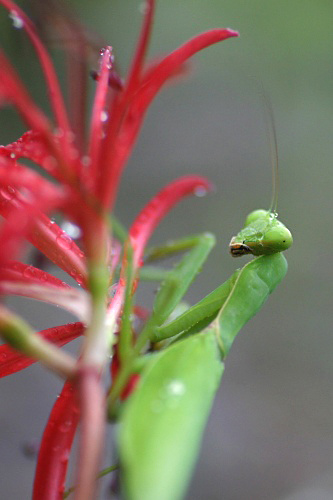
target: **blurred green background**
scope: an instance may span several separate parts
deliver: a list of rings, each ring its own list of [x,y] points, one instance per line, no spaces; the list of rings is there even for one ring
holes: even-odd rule
[[[181,0],[159,0],[150,51],[152,56],[169,51],[197,33],[213,27],[228,27],[238,30],[241,36],[209,48],[194,58],[190,78],[166,89],[155,102],[148,115],[139,141],[123,178],[117,208],[119,216],[127,225],[143,205],[158,189],[177,176],[193,172],[206,175],[216,184],[216,192],[206,198],[187,200],[174,210],[157,231],[154,241],[209,230],[217,235],[217,246],[189,294],[190,301],[197,300],[222,282],[243,262],[233,260],[228,253],[228,241],[242,226],[247,213],[256,208],[268,208],[271,194],[271,172],[268,141],[265,127],[263,85],[273,104],[278,139],[280,171],[279,217],[293,231],[294,245],[287,253],[290,271],[263,309],[239,334],[226,362],[226,371],[207,429],[202,450],[188,496],[192,500],[327,500],[333,498],[333,422],[332,253],[333,245],[331,215],[332,200],[333,114],[333,2],[329,0]],[[35,462],[22,455],[23,444],[38,440],[60,383],[37,366],[2,381],[0,421],[2,460],[0,479],[3,498],[29,498]],[[139,0],[72,0],[65,3],[76,9],[81,20],[113,47],[120,70],[125,71],[134,46],[141,17]],[[1,10],[1,42],[40,103],[45,103],[41,78],[23,34],[13,29],[5,11]],[[15,303],[37,329],[68,320],[65,315],[59,321],[59,311],[23,300]],[[1,144],[14,140],[24,129],[11,110],[5,109],[0,114]],[[142,303],[151,304],[153,290],[141,291]],[[100,498],[108,498],[105,488]]]

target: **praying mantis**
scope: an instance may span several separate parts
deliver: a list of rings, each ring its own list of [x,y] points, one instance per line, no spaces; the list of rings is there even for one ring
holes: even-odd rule
[[[263,302],[251,303],[255,293],[245,297],[245,290],[261,288],[263,292],[271,293],[283,276],[287,269],[287,264],[282,252],[290,247],[293,241],[291,233],[287,227],[277,219],[278,181],[278,160],[276,136],[273,117],[271,121],[271,145],[273,190],[270,210],[261,209],[253,211],[247,216],[244,227],[236,236],[232,237],[229,247],[232,256],[237,257],[247,254],[252,254],[257,258],[245,265],[241,270],[237,270],[228,280],[196,304],[171,321],[167,319],[183,296],[187,288],[201,268],[205,259],[215,243],[214,236],[207,233],[186,238],[152,249],[146,257],[146,263],[190,248],[188,255],[171,271],[166,272],[155,301],[153,313],[145,328],[152,330],[149,337],[153,343],[181,335],[188,336],[202,330],[212,324],[217,316],[221,322],[224,316],[235,316],[230,309],[239,309],[238,302],[245,302],[248,306],[247,311],[242,307],[244,322],[254,315],[261,306]],[[227,354],[234,336],[242,325],[237,324],[236,330],[228,334],[220,332],[219,341],[223,357]],[[160,277],[156,269],[145,268],[144,277]],[[228,338],[226,344],[223,339],[225,334]]]
[[[209,233],[190,236],[154,248],[147,252],[141,272],[141,280],[161,281],[155,298],[152,312],[136,341],[134,351],[138,358],[144,347],[150,346],[149,353],[140,357],[148,360],[141,365],[141,379],[139,385],[124,406],[121,416],[118,439],[122,482],[127,499],[134,500],[158,498],[164,500],[183,498],[200,443],[201,437],[224,367],[221,361],[225,359],[236,335],[246,322],[253,317],[287,272],[287,262],[282,252],[292,245],[291,232],[277,218],[278,166],[276,142],[274,130],[275,159],[273,163],[273,188],[272,203],[269,210],[262,209],[251,212],[246,219],[244,228],[230,240],[229,250],[232,256],[237,257],[247,254],[253,254],[255,258],[233,273],[230,278],[193,306],[173,317],[188,288],[201,269],[215,243],[215,237]],[[171,271],[151,266],[152,262],[181,252],[188,252]]]
[[[271,152],[273,189],[270,210],[259,209],[252,212],[247,216],[244,227],[236,236],[232,237],[229,247],[232,256],[237,257],[247,254],[253,254],[256,258],[246,264],[242,269],[238,269],[229,279],[197,303],[174,318],[174,312],[181,302],[188,288],[201,269],[215,243],[214,235],[207,233],[190,236],[152,248],[146,254],[140,273],[140,280],[161,281],[155,299],[152,312],[137,340],[135,347],[136,356],[149,341],[154,348],[158,350],[169,343],[194,334],[212,326],[219,331],[217,337],[223,359],[227,354],[233,339],[239,330],[260,308],[267,297],[287,272],[287,263],[282,252],[291,246],[293,240],[289,229],[277,219],[278,183],[278,157],[275,127],[272,114],[270,114],[270,146]],[[152,266],[151,262],[184,252],[186,252],[178,264],[170,270]],[[117,224],[113,228],[117,233]]]

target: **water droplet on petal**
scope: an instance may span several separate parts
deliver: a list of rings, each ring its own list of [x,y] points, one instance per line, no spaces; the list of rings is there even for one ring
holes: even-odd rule
[[[38,272],[33,266],[29,266],[25,268],[23,272],[23,276],[25,276],[27,278],[32,278],[36,277],[36,276]]]
[[[50,155],[45,158],[43,162],[43,165],[45,169],[53,170],[55,169],[57,165],[57,161],[54,157]]]
[[[200,197],[202,197],[206,195],[207,193],[207,189],[203,186],[199,186],[195,188],[194,192],[195,196]]]
[[[13,11],[10,11],[9,16],[11,18],[12,22],[14,28],[18,29],[22,29],[24,25],[24,23],[23,19],[19,16],[15,10],[11,10]]]
[[[54,135],[57,137],[62,137],[64,135],[64,131],[60,128],[55,128],[54,131]]]
[[[56,239],[57,244],[62,248],[68,250],[72,248],[73,242],[69,235],[65,234],[67,233],[61,233]]]
[[[11,153],[10,156],[11,159],[15,159],[16,157],[15,153]]]
[[[107,112],[103,110],[101,113],[100,118],[102,122],[106,122],[108,119],[108,114]]]
[[[81,161],[83,166],[87,167],[88,166],[90,165],[91,161],[90,157],[86,155],[87,156],[83,156]]]
[[[144,15],[145,14],[146,14],[148,7],[148,2],[146,1],[144,1],[140,3],[139,8],[139,12]]]
[[[80,227],[73,223],[69,221],[64,221],[61,225],[62,230],[73,239],[78,239],[81,235],[82,233]]]

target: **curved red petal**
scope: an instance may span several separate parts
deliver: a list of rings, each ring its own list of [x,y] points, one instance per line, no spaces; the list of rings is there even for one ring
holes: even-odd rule
[[[125,89],[123,93],[130,95],[136,90],[136,86],[141,74],[143,68],[144,60],[148,45],[151,32],[154,15],[155,7],[155,0],[147,0],[145,3],[144,20],[137,47],[132,63]]]
[[[35,49],[43,70],[52,107],[59,127],[66,133],[70,131],[69,123],[58,80],[51,60],[45,48],[37,34],[35,27],[31,21],[13,0],[0,0],[0,3],[21,21],[22,21],[22,28],[24,28],[32,43]]]
[[[22,370],[28,367],[32,364],[36,362],[36,360],[31,358],[26,357],[5,344],[0,346],[0,378],[7,376]],[[37,333],[45,339],[60,347],[70,342],[84,333],[84,325],[79,322],[76,323],[68,324],[43,330]]]
[[[17,159],[22,158],[27,158],[40,166],[53,177],[58,180],[62,180],[62,176],[58,169],[56,158],[50,153],[50,149],[48,145],[45,141],[45,137],[39,132],[35,130],[30,130],[25,133],[16,141],[5,146],[0,146],[0,156],[15,158]],[[55,136],[53,141],[57,142],[57,138]]]
[[[120,178],[124,165],[130,154],[139,131],[146,111],[151,102],[165,82],[176,74],[187,60],[197,52],[213,44],[239,35],[238,33],[229,29],[216,29],[204,33],[193,38],[167,56],[148,70],[137,86],[133,100],[128,99],[127,109],[119,104],[124,97],[120,96],[114,105],[113,114],[116,123],[110,123],[105,142],[105,153],[103,157],[108,172],[104,171],[104,176],[100,180],[98,192],[103,204],[113,206]],[[117,124],[121,120],[121,125]]]
[[[141,82],[140,89],[136,96],[135,103],[132,104],[137,110],[137,112],[142,112],[146,109],[161,87],[168,79],[169,77],[174,75],[183,64],[193,55],[211,45],[230,38],[239,36],[238,32],[228,29],[214,29],[200,34],[189,40],[184,44],[165,57],[158,63],[151,67],[144,76]]]
[[[34,206],[24,202],[19,198],[19,193],[9,187],[0,189],[0,214],[7,218],[7,223],[3,224],[0,231],[0,241],[3,243],[0,246],[0,263],[3,264],[14,257],[23,238],[26,238],[48,258],[64,270],[80,284],[85,286],[86,282],[86,266],[83,253],[71,238],[55,223],[44,214],[41,210],[49,211],[54,208],[55,204],[52,200],[43,198],[34,201]]]
[[[71,382],[66,381],[63,388],[54,405],[44,432],[39,452],[34,484],[32,500],[59,500],[63,498],[68,463],[70,452],[80,416],[77,391],[73,386]]]
[[[101,65],[95,97],[91,121],[90,138],[88,152],[88,156],[90,159],[89,177],[92,182],[96,183],[96,176],[99,172],[99,160],[102,143],[104,124],[108,117],[106,110],[106,101],[109,88],[109,75],[112,68],[112,47],[106,47],[102,55]],[[104,120],[104,115],[106,116],[106,120]]]
[[[81,285],[86,286],[87,278],[87,272],[85,258],[83,253],[73,240],[55,223],[45,215],[40,213],[38,217],[35,221],[33,227],[28,236],[28,240],[54,263],[60,267],[72,277],[75,281]]]
[[[35,104],[29,95],[12,66],[1,50],[0,53],[0,95],[14,104],[17,108],[26,123],[32,128],[38,131],[50,140],[50,134],[51,127],[49,122],[46,117],[42,112]]]
[[[14,282],[37,284],[49,285],[61,289],[66,288],[70,288],[70,286],[47,272],[30,265],[25,264],[18,261],[11,261],[4,266],[0,267],[0,279],[3,280]]]
[[[134,221],[130,229],[129,233],[134,252],[134,258],[135,268],[139,265],[141,259],[147,242],[158,223],[180,200],[187,196],[194,194],[203,194],[211,189],[213,185],[204,177],[192,175],[194,176],[185,176],[175,180],[162,189],[140,212]]]
[[[129,235],[133,250],[133,265],[135,272],[140,265],[145,247],[152,233],[159,222],[180,200],[189,195],[197,193],[201,195],[210,190],[213,186],[208,180],[203,177],[194,175],[182,177],[172,182],[162,189],[140,212],[132,224],[129,231]],[[123,303],[124,295],[126,287],[126,272],[127,260],[125,255],[123,262],[120,277],[115,294],[108,308],[108,318],[111,324],[115,324]]]

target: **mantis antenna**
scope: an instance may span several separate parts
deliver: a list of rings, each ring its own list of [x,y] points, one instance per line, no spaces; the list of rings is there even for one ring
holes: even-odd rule
[[[266,128],[268,135],[270,147],[272,170],[272,198],[271,205],[268,211],[261,209],[251,212],[246,218],[244,227],[237,235],[232,237],[229,246],[229,251],[233,257],[238,257],[247,254],[252,254],[256,256],[263,255],[269,255],[283,251],[290,247],[293,241],[290,231],[277,218],[277,210],[279,183],[278,166],[278,155],[276,133],[271,103],[263,90],[263,95],[265,103],[265,108]]]
[[[273,213],[277,215],[277,209],[279,186],[279,169],[278,156],[277,137],[273,111],[272,105],[270,100],[267,94],[262,87],[262,92],[264,100],[265,106],[265,118],[267,134],[269,142],[271,163],[272,169],[272,197],[269,212]]]

